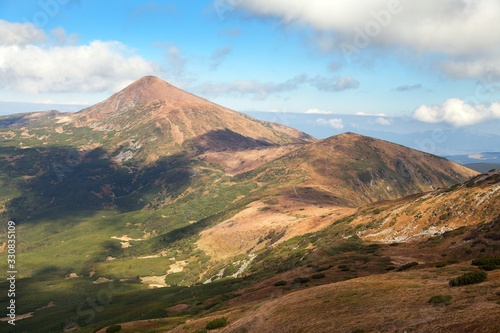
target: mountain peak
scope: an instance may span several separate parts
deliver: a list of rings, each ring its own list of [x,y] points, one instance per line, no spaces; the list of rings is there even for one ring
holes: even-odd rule
[[[139,131],[148,135],[148,140],[152,139],[151,132],[153,128],[156,135],[151,144],[157,150],[158,142],[163,142],[166,151],[172,152],[186,146],[210,150],[230,149],[248,147],[307,142],[315,139],[294,129],[277,124],[263,122],[226,108],[178,88],[154,76],[144,76],[100,103],[85,109],[72,116],[77,127],[86,126],[101,131],[121,131],[122,140],[128,140],[132,132],[136,135]]]
[[[75,114],[77,119],[84,117],[93,121],[103,119],[135,109],[144,107],[151,105],[160,103],[167,106],[178,108],[193,107],[206,104],[211,102],[182,90],[155,76],[146,76],[137,80],[104,101],[83,110]]]
[[[146,76],[137,80],[113,96],[118,95],[122,99],[128,100],[128,101],[135,106],[139,104],[155,102],[156,101],[172,101],[197,102],[197,103],[206,102],[205,100],[176,87],[165,81],[155,76]]]

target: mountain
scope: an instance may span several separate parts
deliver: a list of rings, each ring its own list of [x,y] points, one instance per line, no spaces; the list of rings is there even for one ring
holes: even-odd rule
[[[477,172],[440,157],[381,140],[352,133],[347,133],[338,135],[301,147],[267,165],[262,178],[285,168],[286,179],[301,178],[300,184],[296,185],[296,191],[308,189],[320,195],[328,193],[338,200],[339,204],[357,206],[371,202],[394,199],[408,195],[450,186],[474,176]]]
[[[500,170],[477,176],[466,182],[448,188],[363,207],[347,218],[325,215],[331,222],[329,226],[319,231],[300,236],[262,251],[253,259],[247,279],[243,279],[239,290],[229,291],[223,298],[214,297],[197,304],[187,300],[169,308],[169,319],[189,315],[199,306],[209,309],[191,317],[188,323],[173,324],[165,319],[146,321],[119,322],[125,331],[145,331],[154,327],[158,330],[180,333],[202,331],[210,321],[227,318],[227,326],[221,328],[220,332],[403,332],[497,332],[500,328],[498,321],[498,287],[500,279],[498,244],[500,237]],[[478,271],[478,266],[487,273],[486,281],[468,286],[450,287],[449,281],[467,272]],[[232,263],[224,268],[232,268]]]
[[[261,121],[223,107],[179,89],[156,77],[148,76],[140,79],[104,101],[72,115],[72,122],[78,127],[89,127],[97,131],[112,132],[116,148],[124,143],[133,142],[142,146],[137,153],[133,150],[123,150],[135,155],[145,155],[145,151],[151,154],[145,158],[151,161],[157,155],[188,150],[193,150],[197,152],[235,150],[288,144],[309,142],[314,140],[311,136],[288,127],[274,123]]]
[[[296,236],[323,229],[333,222],[329,215],[339,219],[354,213],[355,208],[378,202],[398,199],[406,196],[448,187],[477,175],[477,172],[445,159],[388,142],[352,133],[345,133],[299,147],[243,175],[242,178],[257,183],[265,184],[268,189],[260,194],[261,198],[226,220],[201,232],[201,237],[196,243],[201,249],[214,258],[220,259],[252,252],[258,252],[267,246],[286,241]]]
[[[359,292],[364,295],[367,289],[350,288],[357,283],[387,287],[383,274],[416,259],[432,266],[443,254],[458,262],[456,267],[409,276],[420,281],[428,275],[430,284],[441,282],[470,264],[464,261],[495,254],[496,231],[488,228],[498,212],[498,175],[494,172],[482,175],[450,161],[392,143],[348,132],[318,141],[299,131],[239,114],[181,90],[157,78],[145,77],[100,103],[76,113],[38,112],[0,117],[0,212],[4,220],[16,222],[16,252],[21,266],[15,280],[20,285],[16,313],[27,316],[15,323],[20,332],[93,332],[113,324],[142,320],[140,330],[202,331],[209,317],[234,306],[247,309],[282,296],[273,311],[291,294],[302,289],[326,284],[345,283],[309,291],[326,290],[330,296],[345,288],[346,296]],[[227,329],[246,331],[256,318],[249,313],[231,314],[230,321],[247,318]],[[7,253],[7,228],[0,228],[0,253]],[[461,242],[460,229],[476,233],[473,243]],[[426,302],[411,295],[411,304]],[[367,304],[381,295],[367,295]],[[462,303],[450,310],[454,315],[461,309]],[[400,281],[405,274],[389,275]],[[7,271],[6,261],[2,261],[0,269]],[[9,302],[6,292],[0,302]],[[0,287],[9,289],[5,280]]]

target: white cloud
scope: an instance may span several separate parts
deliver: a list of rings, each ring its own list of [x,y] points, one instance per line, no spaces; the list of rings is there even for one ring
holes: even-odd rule
[[[386,126],[392,125],[392,123],[393,123],[391,119],[383,118],[384,117],[380,117],[376,119],[375,118],[375,123],[379,125]]]
[[[342,51],[350,50],[356,52],[370,46],[393,47],[404,47],[418,52],[445,55],[445,60],[440,64],[446,73],[471,77],[476,77],[485,73],[493,73],[500,76],[500,33],[500,21],[497,16],[500,11],[500,1],[494,0],[368,0],[347,1],[343,0],[318,0],[300,1],[278,0],[239,0],[238,5],[257,15],[277,17],[284,22],[310,26],[316,30],[320,49]],[[482,57],[481,62],[475,59]]]
[[[355,112],[354,115],[361,116],[366,116],[370,117],[375,116],[385,117],[386,115],[387,114],[381,113],[374,114],[363,112]]]
[[[47,37],[44,31],[38,28],[32,23],[13,23],[5,21],[0,19],[0,46],[19,45],[24,45],[43,42],[47,39]]]
[[[299,86],[308,81],[307,75],[302,74],[296,76],[281,83],[263,82],[252,80],[239,80],[226,83],[217,83],[208,81],[193,89],[201,93],[201,94],[214,96],[229,95],[235,95],[239,96],[250,95],[256,100],[265,100],[269,95],[274,93],[292,91],[298,88]]]
[[[47,92],[88,92],[113,91],[118,89],[142,76],[156,72],[154,66],[142,58],[133,54],[126,46],[118,42],[109,42],[95,41],[87,45],[50,47],[34,45],[18,46],[20,45],[0,46],[0,87],[10,89],[32,93]]]
[[[500,103],[493,103],[489,105],[482,104],[474,105],[469,104],[459,98],[447,99],[442,105],[433,105],[431,106],[423,105],[414,110],[413,117],[421,122],[436,123],[445,122],[457,127],[467,126],[493,119],[500,119]]]
[[[309,80],[310,84],[317,88],[318,90],[323,91],[333,92],[346,90],[350,89],[354,89],[358,88],[360,84],[357,80],[350,76],[342,77],[336,77],[332,78],[320,76],[313,77]]]
[[[319,118],[315,120],[317,124],[323,126],[327,126],[331,127],[335,129],[339,129],[339,130],[344,128],[343,120],[340,118],[328,119],[320,118]]]
[[[316,76],[311,78],[305,74],[301,74],[280,83],[268,82],[262,82],[254,80],[238,80],[226,83],[219,83],[208,81],[192,89],[198,91],[202,94],[215,96],[226,95],[252,95],[255,100],[264,100],[271,94],[275,93],[292,91],[297,89],[304,84],[309,84],[317,89],[321,91],[336,92],[351,89],[356,89],[360,83],[350,76],[344,77],[332,77]]]
[[[333,114],[333,112],[332,111],[322,110],[316,108],[312,108],[310,109],[309,109],[304,113],[309,114]]]

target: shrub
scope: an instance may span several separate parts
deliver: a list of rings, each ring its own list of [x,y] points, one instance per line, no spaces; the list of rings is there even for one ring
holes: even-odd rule
[[[109,326],[106,330],[106,333],[115,333],[121,331],[121,325],[111,325],[113,326]]]
[[[211,321],[206,324],[206,329],[208,330],[212,330],[224,327],[228,325],[228,321],[227,317],[219,317],[221,318],[217,318]]]
[[[179,273],[175,273],[167,274],[165,278],[165,283],[172,286],[177,286],[183,281],[185,272],[177,272]]]
[[[326,275],[323,273],[316,273],[312,275],[311,278],[314,279],[318,279],[325,278]]]
[[[306,283],[310,281],[310,279],[306,277],[298,277],[294,278],[293,282],[301,284]]]
[[[418,262],[411,262],[407,263],[402,266],[398,269],[398,271],[402,271],[407,270],[413,267],[418,265]]]
[[[497,256],[493,257],[484,257],[475,259],[472,261],[472,265],[477,266],[482,269],[488,271],[494,270],[498,268],[500,265],[500,256]]]
[[[348,266],[344,264],[340,264],[342,265],[338,265],[338,268],[342,270],[343,271],[348,271],[350,270]]]
[[[287,283],[287,281],[286,281],[283,280],[279,281],[275,283],[274,282],[274,286],[285,286]]]
[[[449,283],[450,286],[460,286],[472,284],[480,283],[486,280],[487,276],[487,272],[480,270],[476,270],[469,272],[465,273],[462,275],[457,277],[450,280]]]
[[[435,305],[439,305],[443,304],[446,305],[451,303],[452,297],[451,295],[434,295],[436,296],[432,296],[429,300],[428,303]]]
[[[330,264],[329,266],[319,267],[316,268],[316,272],[320,272],[328,270],[333,267]]]

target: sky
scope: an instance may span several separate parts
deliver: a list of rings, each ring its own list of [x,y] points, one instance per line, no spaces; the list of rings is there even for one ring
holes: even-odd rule
[[[309,114],[315,125],[336,132],[348,127],[342,115],[371,116],[371,124],[380,128],[397,127],[396,118],[410,119],[417,125],[427,124],[452,129],[483,128],[491,133],[491,124],[500,122],[500,0],[328,0],[220,0],[162,1],[32,0],[0,0],[0,114],[53,108],[65,111],[77,110],[100,101],[144,75],[155,75],[183,89],[238,111],[249,112],[300,113]]]

